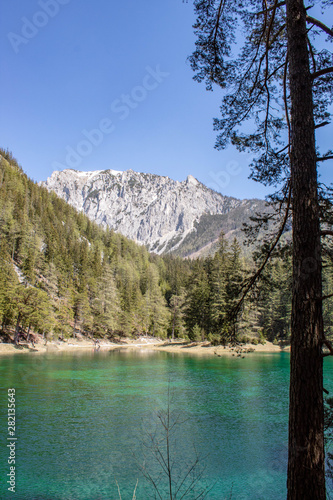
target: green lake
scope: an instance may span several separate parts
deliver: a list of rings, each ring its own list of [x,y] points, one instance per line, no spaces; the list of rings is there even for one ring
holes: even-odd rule
[[[277,500],[286,498],[287,431],[288,413],[289,354],[249,354],[245,358],[229,357],[199,357],[144,351],[137,352],[121,350],[108,352],[41,354],[22,354],[0,357],[1,395],[0,499],[11,498],[21,500],[119,500],[116,480],[121,490],[122,500],[130,500],[137,480],[137,500],[152,498],[153,489],[143,477],[139,469],[147,453],[147,466],[153,475],[158,471],[157,463],[149,456],[149,433],[158,432],[156,412],[167,408],[168,388],[171,395],[170,409],[181,418],[182,423],[175,428],[176,438],[172,443],[172,457],[175,461],[174,472],[181,475],[187,464],[192,463],[198,453],[203,474],[200,486],[207,485],[211,488],[206,498],[210,500],[232,499]],[[7,491],[8,456],[7,439],[7,390],[13,386],[16,390],[16,494]],[[325,359],[325,388],[333,393],[333,360]]]

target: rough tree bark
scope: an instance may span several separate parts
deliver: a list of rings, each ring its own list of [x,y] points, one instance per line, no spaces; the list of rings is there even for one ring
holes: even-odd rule
[[[286,0],[287,16],[288,50],[291,108],[291,170],[293,225],[293,290],[291,336],[291,365],[290,388],[289,430],[288,485],[288,500],[325,500],[325,481],[323,427],[323,367],[322,344],[323,337],[321,263],[321,254],[316,157],[312,93],[312,78],[310,73],[306,26],[306,11],[302,0]]]
[[[195,0],[197,20],[194,26],[197,37],[196,48],[190,59],[197,82],[205,81],[208,91],[216,84],[223,89],[220,119],[214,119],[214,128],[219,131],[216,147],[223,150],[231,143],[240,151],[250,150],[255,156],[252,165],[252,178],[265,184],[284,185],[273,198],[280,203],[276,215],[281,214],[282,200],[287,202],[283,220],[262,256],[258,269],[243,287],[241,297],[233,312],[236,316],[245,297],[259,277],[269,258],[273,255],[288,220],[291,203],[293,222],[293,291],[291,329],[291,355],[288,484],[288,500],[325,500],[325,487],[323,405],[323,343],[333,350],[324,337],[322,311],[322,275],[320,229],[320,219],[325,213],[321,214],[318,199],[317,162],[332,157],[331,151],[316,159],[315,127],[326,126],[332,94],[332,51],[318,47],[314,42],[320,33],[322,43],[327,34],[333,41],[333,30],[321,21],[306,15],[317,3],[323,9],[333,5],[333,1],[307,2],[300,0],[252,0],[237,2],[230,0]],[[281,131],[288,129],[289,140],[287,146],[281,149]],[[238,32],[242,28],[246,34],[243,46],[239,48]],[[254,119],[255,124],[248,133],[242,126],[249,119]],[[321,190],[321,195],[328,205],[331,197]],[[283,109],[285,113],[286,123],[280,118]],[[265,222],[266,213],[257,224]],[[236,53],[230,49],[236,47]]]

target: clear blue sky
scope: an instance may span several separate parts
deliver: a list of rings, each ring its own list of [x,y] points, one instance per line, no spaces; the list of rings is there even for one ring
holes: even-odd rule
[[[56,169],[71,167],[86,171],[108,169],[149,172],[183,181],[189,173],[205,184],[225,194],[241,198],[264,197],[269,191],[259,184],[248,180],[250,158],[245,154],[239,154],[233,148],[220,152],[214,150],[215,136],[212,125],[213,117],[218,117],[221,96],[218,90],[212,93],[192,80],[193,73],[186,59],[194,49],[194,38],[192,26],[194,19],[192,2],[184,3],[180,0],[124,0],[120,1],[100,0],[7,0],[0,3],[1,110],[0,145],[11,150],[29,176],[37,181],[44,180]],[[333,180],[333,174],[324,175],[325,181]]]

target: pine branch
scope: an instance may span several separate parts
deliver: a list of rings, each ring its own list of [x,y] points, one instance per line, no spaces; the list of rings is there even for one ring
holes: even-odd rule
[[[333,71],[333,66],[325,68],[324,68],[313,73],[312,75],[312,79],[313,79],[317,78],[326,74],[332,73]]]
[[[220,2],[218,11],[217,16],[214,32],[214,38],[213,42],[215,48],[216,45],[216,42],[218,30],[220,22],[220,19],[223,12],[225,1],[226,0],[221,0]]]
[[[320,21],[312,17],[307,15],[306,18],[306,20],[307,22],[315,25],[321,29],[325,32],[330,36],[333,37],[333,31]]]
[[[327,156],[323,157],[317,157],[316,160],[318,162],[320,162],[328,160],[333,159],[333,156]]]
[[[266,144],[266,148],[268,148],[268,140],[267,136],[268,122],[270,106],[270,91],[268,86],[269,64],[269,55],[268,57],[270,46],[271,46],[270,41],[270,37],[275,18],[275,16],[277,5],[277,0],[275,0],[270,21],[268,28],[266,39],[265,62],[265,72],[264,85],[266,90],[267,98],[266,112],[264,128],[264,135]]]
[[[290,143],[287,144],[287,145],[277,152],[274,154],[277,156],[283,152],[288,149],[288,151],[290,147]]]
[[[259,52],[260,46],[262,41],[264,37],[264,33],[266,32],[267,24],[267,10],[264,10],[264,23],[263,28],[261,31],[260,37],[259,41],[257,45],[257,49],[255,57],[252,63],[253,64],[254,63]],[[257,82],[260,72],[262,61],[264,60],[266,53],[264,53],[261,57],[259,61],[259,63],[253,86],[250,92],[250,96],[256,86]]]
[[[286,24],[283,24],[275,34],[273,38],[270,43],[266,43],[266,49],[260,58],[259,63],[254,82],[250,91],[250,95],[252,94],[253,90],[257,87],[262,63],[264,59],[268,57],[268,53],[272,46],[274,42],[278,39],[280,34],[283,32],[286,27]],[[258,46],[256,54],[252,61],[251,68],[257,57],[263,35],[266,30],[266,23],[261,35],[260,41],[258,42]],[[269,75],[265,74],[264,83],[266,83],[275,73],[278,70],[276,69]],[[248,74],[249,70],[248,70],[245,76]],[[279,65],[278,69],[281,67]]]
[[[287,123],[288,129],[288,144],[287,146],[288,150],[288,154],[290,157],[291,139],[291,126],[288,109],[287,94],[287,83],[288,63],[288,50],[286,53],[286,57],[284,69],[283,84],[283,98],[285,111],[285,115]]]
[[[214,58],[215,65],[218,66],[219,62],[218,51],[216,42],[220,23],[220,19],[224,8],[225,0],[221,0],[220,3],[217,15],[215,26],[211,34],[211,36],[214,34],[213,42]]]
[[[327,121],[325,121],[317,125],[315,125],[315,129],[325,126],[331,123]]]
[[[271,7],[257,13],[255,14],[258,16],[266,13],[272,10],[280,7],[286,5],[286,3],[287,2],[284,1],[280,2]]]

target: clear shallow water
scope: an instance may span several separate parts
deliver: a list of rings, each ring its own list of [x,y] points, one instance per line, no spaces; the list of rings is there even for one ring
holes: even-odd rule
[[[119,500],[115,479],[122,491],[122,500],[132,499],[131,493],[138,477],[137,500],[148,500],[151,489],[138,470],[137,462],[143,461],[142,439],[147,442],[146,434],[153,429],[156,421],[156,411],[166,407],[169,384],[172,392],[172,409],[176,409],[185,421],[180,428],[175,453],[185,454],[188,460],[194,459],[193,444],[203,458],[201,462],[205,467],[204,478],[212,488],[207,497],[210,500],[230,499],[277,500],[286,498],[286,479],[289,355],[285,353],[277,354],[252,354],[244,358],[202,358],[163,353],[113,351],[105,353],[67,353],[48,355],[20,355],[0,357],[1,398],[0,445],[0,499],[12,498],[23,500]],[[17,422],[16,475],[16,494],[8,493],[5,482],[8,471],[6,441],[6,396],[8,387],[16,387]],[[325,387],[333,393],[333,362],[325,360]]]

